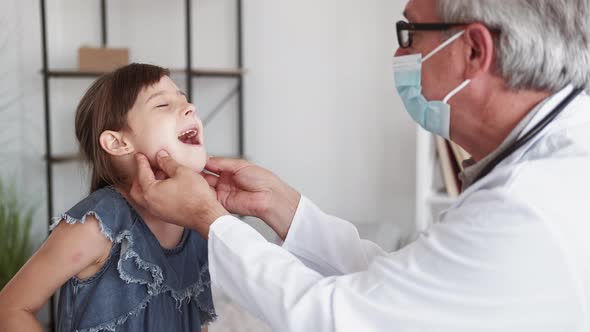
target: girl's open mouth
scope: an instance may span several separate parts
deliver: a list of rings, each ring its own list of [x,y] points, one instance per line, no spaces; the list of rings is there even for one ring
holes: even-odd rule
[[[196,128],[192,128],[180,133],[182,134],[178,136],[179,141],[180,141],[185,144],[194,145],[199,145],[201,144],[198,133],[198,129]]]

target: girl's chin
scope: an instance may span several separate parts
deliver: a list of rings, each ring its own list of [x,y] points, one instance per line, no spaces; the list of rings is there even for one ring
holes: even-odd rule
[[[204,169],[207,159],[207,153],[202,153],[196,152],[188,153],[184,151],[178,151],[172,150],[170,152],[170,156],[182,165],[189,168],[200,172]]]
[[[205,162],[183,161],[179,162],[184,166],[187,167],[196,172],[202,172],[205,166]]]

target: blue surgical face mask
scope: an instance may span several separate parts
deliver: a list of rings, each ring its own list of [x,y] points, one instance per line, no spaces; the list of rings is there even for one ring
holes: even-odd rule
[[[406,109],[413,119],[425,129],[430,132],[450,140],[450,106],[448,102],[451,98],[469,84],[470,80],[465,81],[452,91],[441,101],[428,101],[422,94],[421,78],[422,64],[439,51],[450,44],[462,35],[465,32],[459,32],[440,45],[423,58],[421,54],[416,54],[394,57],[394,61],[393,65],[396,88],[404,104]]]

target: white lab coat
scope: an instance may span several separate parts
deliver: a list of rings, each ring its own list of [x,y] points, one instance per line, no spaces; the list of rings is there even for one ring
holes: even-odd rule
[[[274,331],[454,331],[582,332],[590,330],[590,219],[588,215],[590,204],[590,97],[582,93],[539,135],[505,160],[485,178],[468,188],[440,218],[414,242],[397,252],[387,253],[374,244],[360,239],[353,224],[324,213],[305,197],[301,199],[288,236],[282,248],[266,241],[255,231],[235,218],[228,216],[220,218],[212,225],[209,235],[209,263],[213,283],[246,309],[269,323]],[[568,87],[550,98],[534,118],[524,132],[546,115],[572,90]]]

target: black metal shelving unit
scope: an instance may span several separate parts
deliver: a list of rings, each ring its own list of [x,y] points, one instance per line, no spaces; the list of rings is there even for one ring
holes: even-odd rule
[[[204,78],[231,78],[237,80],[237,86],[218,103],[203,121],[204,126],[217,115],[230,100],[237,97],[238,146],[237,157],[244,157],[244,133],[243,114],[244,110],[243,79],[245,72],[243,68],[242,0],[236,0],[237,40],[236,68],[217,69],[213,68],[193,68],[192,61],[192,21],[191,8],[192,0],[184,0],[186,46],[186,65],[184,69],[171,70],[172,73],[185,73],[188,101],[192,100],[194,84],[192,80],[199,77]],[[40,0],[41,35],[42,51],[42,70],[44,97],[45,149],[47,193],[47,202],[48,226],[51,222],[51,218],[54,216],[53,205],[53,164],[72,162],[82,159],[77,154],[67,155],[53,155],[51,143],[50,98],[50,85],[51,79],[90,79],[99,77],[104,72],[83,72],[75,69],[61,70],[50,69],[48,61],[47,23],[46,6],[46,0]],[[101,37],[102,47],[108,47],[107,0],[100,0],[101,30]],[[50,331],[54,331],[55,321],[55,300],[53,295],[50,301]]]

